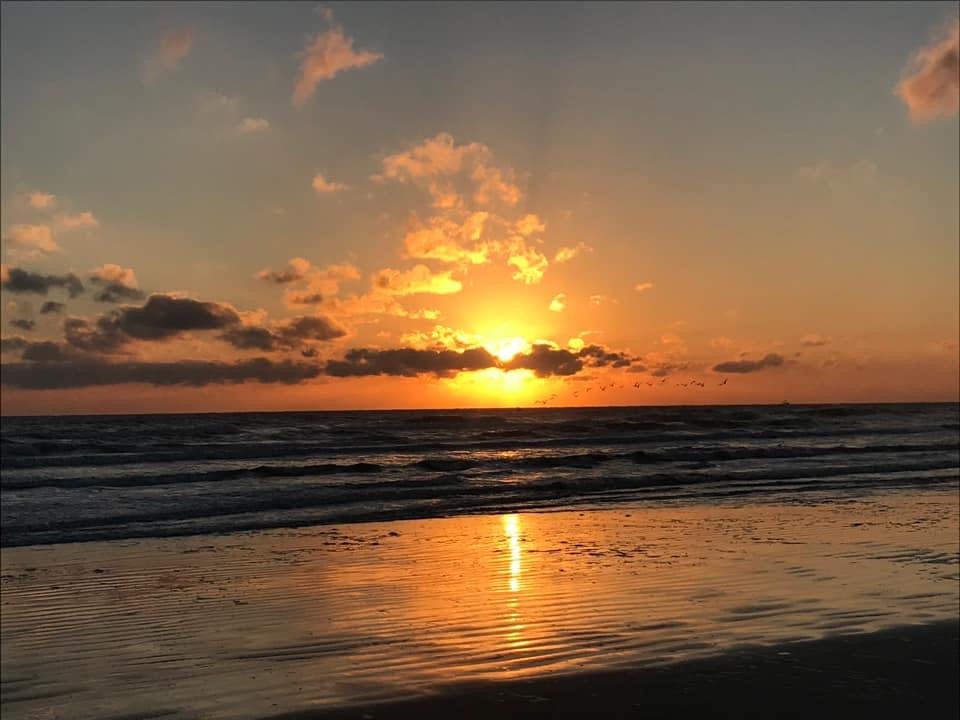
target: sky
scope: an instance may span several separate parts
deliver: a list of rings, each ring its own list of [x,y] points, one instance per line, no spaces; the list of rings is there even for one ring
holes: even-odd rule
[[[6,414],[812,402],[958,401],[960,304],[957,17],[956,3],[557,3],[5,3],[1,7],[0,231],[2,235],[2,412]]]

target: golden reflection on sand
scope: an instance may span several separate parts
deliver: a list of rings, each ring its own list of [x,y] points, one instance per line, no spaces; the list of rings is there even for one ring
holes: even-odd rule
[[[524,627],[520,610],[520,601],[522,561],[522,553],[520,541],[520,516],[512,513],[501,517],[505,537],[507,541],[509,552],[509,569],[508,582],[509,594],[507,598],[507,614],[505,623],[507,644],[510,649],[518,649],[524,647],[527,643],[523,636]]]
[[[511,678],[657,662],[720,652],[741,643],[772,643],[955,617],[958,595],[958,505],[954,492],[880,496],[843,504],[641,508],[475,516],[125,543],[95,543],[2,550],[4,671],[22,678],[37,700],[24,700],[10,717],[141,715],[145,709],[172,704],[185,714],[214,719],[260,717],[283,710],[404,696],[456,681]]]

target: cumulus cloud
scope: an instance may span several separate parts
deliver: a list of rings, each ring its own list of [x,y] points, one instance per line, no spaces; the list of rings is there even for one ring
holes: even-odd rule
[[[238,325],[230,328],[219,337],[240,349],[255,349],[263,351],[287,350],[297,348],[307,341],[328,341],[344,336],[347,332],[331,320],[321,315],[301,316],[269,327],[261,325]]]
[[[143,306],[126,306],[109,312],[91,321],[80,318],[68,318],[64,323],[65,338],[70,345],[89,352],[114,353],[133,340],[155,341],[168,339],[189,331],[200,330],[220,330],[240,324],[240,317],[234,309],[228,305],[160,294],[154,294],[149,297]]]
[[[534,247],[526,246],[517,246],[507,258],[507,264],[514,267],[516,271],[512,274],[513,279],[522,281],[526,284],[536,284],[541,280],[549,263],[544,254]]]
[[[157,46],[144,62],[143,69],[143,76],[146,81],[150,82],[156,79],[163,73],[177,68],[182,60],[189,54],[193,46],[195,32],[193,28],[188,27],[170,31],[161,36]]]
[[[262,134],[268,132],[271,128],[269,121],[261,117],[243,117],[237,124],[235,128],[236,135],[247,135]]]
[[[9,324],[13,327],[26,331],[33,331],[36,322],[28,318],[15,318],[10,320]]]
[[[428,191],[436,208],[450,208],[463,205],[467,198],[479,206],[489,205],[497,200],[511,206],[521,201],[522,193],[514,182],[512,170],[496,167],[492,153],[488,147],[480,143],[458,145],[449,133],[440,133],[407,150],[388,156],[383,161],[382,174],[373,177],[379,181],[389,179],[416,185]]]
[[[348,377],[377,375],[410,376],[430,374],[440,377],[449,377],[458,373],[497,368],[507,371],[524,369],[533,371],[539,377],[574,375],[586,367],[626,367],[632,362],[628,356],[593,345],[577,350],[562,349],[546,343],[535,343],[528,351],[518,353],[506,361],[502,361],[484,347],[470,347],[462,349],[447,347],[376,349],[362,348],[349,350],[342,360],[328,360],[325,371],[329,376]]]
[[[637,292],[643,292],[647,290],[652,289],[655,285],[651,282],[641,282],[634,287]]]
[[[374,286],[381,291],[394,295],[435,294],[452,294],[460,292],[463,284],[451,277],[451,271],[433,273],[427,266],[420,264],[406,271],[401,271],[388,268],[380,271],[375,275]]]
[[[213,384],[234,384],[252,381],[262,383],[296,384],[319,376],[322,368],[316,364],[284,360],[279,362],[261,357],[232,363],[188,360],[169,362],[109,362],[96,358],[51,361],[7,363],[3,365],[2,384],[8,387],[28,389],[61,389],[126,384],[146,384],[158,386],[184,385],[189,386],[201,386]]]
[[[99,221],[91,211],[85,211],[75,214],[67,214],[57,218],[57,223],[58,229],[65,232],[69,232],[74,230],[94,228],[99,226]]]
[[[323,175],[318,173],[313,179],[311,184],[315,191],[322,194],[329,194],[339,192],[348,189],[348,186],[344,184],[326,179]]]
[[[805,335],[801,339],[801,345],[808,347],[815,347],[827,345],[829,343],[830,339],[815,333]]]
[[[326,364],[325,372],[329,375],[337,377],[366,376],[376,375],[413,376],[423,374],[433,374],[437,376],[450,376],[462,371],[479,370],[496,366],[496,358],[483,348],[472,348],[460,352],[444,349],[419,349],[407,348],[380,350],[360,348],[348,351],[343,360],[329,360]]]
[[[713,372],[724,373],[735,373],[740,374],[751,373],[763,370],[763,369],[781,366],[784,362],[783,356],[776,353],[770,353],[758,360],[754,360],[744,359],[719,363],[713,367]]]
[[[7,244],[9,253],[13,256],[26,259],[43,254],[50,254],[59,252],[60,248],[53,238],[51,229],[48,225],[17,224],[10,227],[3,236],[3,241]]]
[[[908,107],[911,119],[916,123],[926,123],[937,119],[956,115],[960,104],[960,20],[952,18],[938,36],[927,45],[915,52],[902,79],[897,86],[895,92]]]
[[[584,253],[592,251],[592,247],[583,242],[580,242],[573,246],[565,246],[560,248],[556,253],[553,261],[559,264],[568,262],[580,255]]]
[[[27,193],[26,201],[30,208],[41,210],[50,210],[56,205],[56,196],[50,193],[40,192]]]
[[[41,315],[52,314],[59,314],[63,312],[65,308],[65,304],[60,302],[52,301],[45,301],[42,305],[39,311]]]
[[[301,106],[313,95],[317,85],[323,81],[331,79],[344,70],[364,68],[375,63],[383,58],[383,54],[378,52],[354,49],[354,39],[346,33],[341,25],[334,23],[332,13],[328,13],[324,18],[333,25],[327,30],[318,33],[303,51],[299,75],[296,81],[293,94],[293,106]]]
[[[136,300],[141,299],[145,296],[139,288],[134,272],[131,268],[124,268],[115,264],[106,264],[92,271],[89,277],[89,281],[100,288],[92,298],[97,302],[115,303],[125,300]]]
[[[267,268],[257,272],[256,277],[267,282],[289,286],[283,295],[287,306],[318,304],[328,296],[337,294],[341,282],[360,279],[360,271],[350,263],[331,264],[325,267],[316,267],[308,260],[298,257],[290,259],[287,269],[278,271]]]
[[[12,293],[21,294],[29,293],[45,295],[53,288],[64,288],[72,299],[84,291],[84,287],[80,279],[72,273],[61,275],[51,275],[36,273],[19,268],[2,265],[0,269],[0,287]]]
[[[553,297],[549,304],[548,309],[553,312],[560,312],[564,310],[566,306],[566,295],[563,293],[559,293]]]

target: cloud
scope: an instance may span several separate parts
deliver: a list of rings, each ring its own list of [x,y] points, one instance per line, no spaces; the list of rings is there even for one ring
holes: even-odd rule
[[[549,263],[543,253],[533,247],[523,247],[522,245],[515,248],[507,259],[507,264],[516,268],[516,272],[512,275],[512,279],[520,280],[527,284],[536,284],[541,280]]]
[[[413,213],[410,218],[408,231],[404,239],[405,250],[408,257],[418,259],[431,259],[450,263],[473,264],[482,264],[490,262],[493,245],[482,241],[491,214],[485,211],[478,211],[466,215],[461,223],[446,215],[437,215],[430,217],[425,224]]]
[[[3,236],[3,241],[7,243],[11,256],[26,258],[34,257],[41,254],[49,254],[59,252],[60,248],[53,238],[51,228],[46,225],[17,224],[10,227]]]
[[[150,341],[165,340],[192,330],[221,330],[240,324],[240,317],[231,306],[212,302],[205,302],[162,294],[154,294],[149,297],[143,306],[126,306],[97,317],[93,322],[80,318],[69,318],[64,322],[65,338],[70,345],[89,352],[114,353],[134,339]]]
[[[593,248],[583,242],[579,242],[573,246],[565,246],[560,248],[556,253],[553,261],[559,264],[568,262],[580,255],[584,253],[592,251]]]
[[[236,384],[251,381],[262,383],[297,384],[321,375],[321,365],[285,360],[278,362],[261,357],[232,363],[189,360],[169,362],[108,362],[96,358],[67,360],[62,362],[29,362],[7,363],[3,365],[2,384],[8,387],[28,389],[61,389],[124,384],[146,384],[158,386],[185,385],[194,387],[215,384]]]
[[[407,150],[388,156],[383,161],[382,174],[373,177],[378,181],[389,179],[418,186],[426,190],[432,196],[435,208],[450,208],[462,206],[468,199],[479,206],[485,206],[498,201],[510,206],[516,205],[522,197],[520,189],[513,181],[511,169],[494,166],[492,153],[487,146],[480,143],[458,145],[449,133],[440,133]]]
[[[312,263],[304,258],[296,257],[290,260],[288,269],[280,271],[276,271],[266,268],[258,272],[255,276],[258,279],[279,284],[286,284],[303,280],[309,275],[313,268]]]
[[[284,292],[284,301],[289,306],[295,306],[321,303],[327,296],[336,295],[342,282],[359,279],[361,274],[355,266],[347,262],[329,265],[325,267],[316,267],[306,259],[297,257],[290,260],[287,269],[278,271],[267,268],[260,271],[255,275],[258,279],[277,284],[291,286]]]
[[[35,326],[35,321],[27,318],[15,318],[8,321],[11,326],[28,332],[33,330]]]
[[[803,346],[810,347],[815,347],[827,345],[830,341],[830,338],[827,338],[815,333],[811,333],[802,337],[800,342]]]
[[[20,336],[0,338],[0,352],[5,353],[15,353],[20,352],[30,345],[30,341]]]
[[[28,205],[32,208],[40,210],[48,210],[53,208],[56,203],[56,196],[50,193],[38,192],[34,192],[27,194],[26,199]]]
[[[655,285],[651,282],[641,282],[634,287],[637,292],[643,292],[647,290],[652,289]]]
[[[235,126],[235,131],[237,135],[247,135],[262,134],[267,132],[271,129],[271,125],[268,120],[260,117],[245,117]]]
[[[949,21],[939,37],[934,39],[926,46],[915,52],[906,70],[906,74],[896,87],[895,92],[907,106],[913,122],[922,124],[957,114],[960,101],[960,20],[954,18]]]
[[[317,85],[322,81],[331,79],[342,71],[367,67],[384,58],[382,53],[366,50],[354,50],[354,39],[347,34],[342,26],[334,23],[332,13],[324,17],[332,25],[328,30],[318,33],[303,51],[299,75],[295,84],[292,101],[294,106],[300,107],[313,95]]]
[[[548,309],[553,312],[560,312],[564,310],[566,306],[566,295],[563,293],[559,293],[553,297],[549,304]]]
[[[58,229],[65,232],[82,229],[98,227],[100,223],[91,211],[85,211],[77,214],[60,216],[57,220]]]
[[[61,275],[47,275],[28,271],[21,268],[4,266],[0,266],[0,287],[12,293],[20,294],[31,293],[45,295],[53,288],[64,288],[72,299],[84,291],[84,287],[80,279],[72,273]]]
[[[384,350],[366,349],[353,349],[347,352],[343,360],[331,360],[326,363],[325,373],[335,377],[349,377],[379,375],[404,376],[408,377],[423,374],[431,374],[442,377],[450,376],[462,371],[479,370],[497,366],[497,359],[484,348],[471,348],[460,352],[444,349],[423,349],[401,348]]]
[[[168,32],[161,36],[155,50],[145,61],[143,67],[143,79],[151,83],[163,73],[177,68],[182,60],[190,53],[193,45],[195,32],[193,28],[187,27]]]
[[[63,312],[66,304],[54,301],[47,301],[42,304],[40,311],[39,311],[41,315],[52,314],[59,314]]]
[[[315,191],[322,194],[329,194],[339,192],[348,189],[347,185],[337,182],[327,180],[323,175],[318,173],[313,179],[311,184]]]
[[[523,369],[531,370],[539,377],[575,375],[585,367],[626,367],[631,361],[625,354],[608,351],[599,346],[588,346],[578,351],[562,349],[543,343],[536,343],[526,352],[518,353],[507,361],[502,361],[484,347],[471,347],[459,350],[443,347],[421,349],[417,348],[375,349],[362,348],[349,350],[342,360],[328,360],[325,371],[328,375],[339,377],[356,377],[376,375],[411,376],[430,374],[440,377],[449,377],[458,373],[497,368],[507,371]]]
[[[240,349],[256,349],[264,351],[289,350],[300,347],[305,341],[328,341],[344,336],[346,331],[324,316],[317,315],[313,316],[301,316],[270,327],[258,325],[240,325],[230,328],[219,337]]]
[[[374,280],[374,287],[379,290],[393,295],[436,294],[441,295],[459,293],[462,288],[462,284],[451,277],[451,271],[434,273],[427,266],[420,264],[406,271],[401,271],[388,268],[382,270],[377,273]]]
[[[769,353],[759,360],[749,360],[745,359],[734,361],[728,361],[718,364],[713,367],[713,372],[724,373],[735,373],[740,374],[756,372],[767,368],[780,366],[784,363],[784,359],[782,355],[775,353]]]
[[[89,282],[101,287],[92,298],[97,302],[116,303],[122,300],[138,300],[143,298],[144,294],[139,288],[134,272],[131,268],[124,268],[115,264],[106,264],[90,273]]]

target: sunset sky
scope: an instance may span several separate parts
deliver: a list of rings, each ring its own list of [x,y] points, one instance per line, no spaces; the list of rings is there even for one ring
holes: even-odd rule
[[[3,3],[2,8],[2,410],[4,414],[630,404],[958,400],[958,272],[958,28],[955,2],[858,4],[619,4]]]

